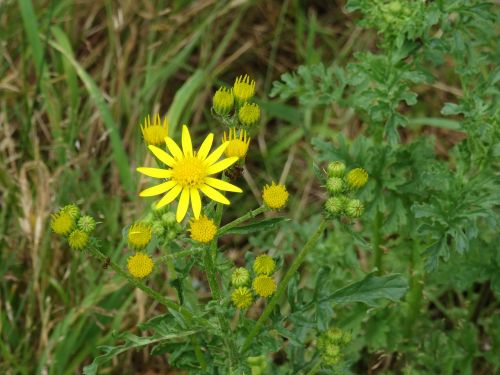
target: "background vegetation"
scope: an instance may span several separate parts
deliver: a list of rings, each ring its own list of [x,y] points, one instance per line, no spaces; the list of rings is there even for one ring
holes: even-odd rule
[[[375,269],[405,274],[411,286],[403,302],[354,304],[327,312],[329,321],[317,316],[312,324],[326,325],[334,315],[336,324],[355,333],[346,355],[346,370],[354,373],[461,374],[493,374],[499,372],[500,344],[499,316],[500,260],[498,253],[498,155],[498,60],[498,6],[479,1],[431,1],[451,19],[434,24],[431,12],[419,14],[411,29],[379,29],[383,22],[371,13],[366,1],[351,1],[349,14],[344,2],[304,1],[89,1],[7,1],[0,2],[0,374],[75,374],[99,354],[97,346],[114,344],[114,332],[131,331],[162,309],[94,261],[73,253],[50,233],[47,223],[52,211],[72,201],[101,220],[97,232],[106,244],[108,255],[121,264],[128,254],[121,231],[137,217],[147,203],[134,197],[143,184],[134,170],[147,156],[137,126],[145,115],[158,112],[169,117],[173,134],[184,121],[191,125],[197,142],[208,130],[221,134],[210,116],[211,98],[218,85],[232,82],[237,75],[247,73],[257,79],[263,115],[261,131],[251,144],[242,183],[248,194],[234,200],[234,218],[254,207],[249,195],[260,201],[260,186],[273,179],[286,183],[291,196],[287,214],[292,220],[274,233],[264,233],[247,238],[236,236],[225,243],[227,257],[241,265],[246,251],[267,248],[289,260],[299,243],[304,243],[319,221],[325,195],[312,164],[337,159],[366,167],[374,181],[365,193],[368,215],[350,235],[334,226],[309,259],[298,289],[320,285],[338,289]],[[165,356],[152,357],[147,349],[125,352],[101,373],[172,373]],[[268,373],[301,373],[305,349],[285,349],[269,357]],[[390,46],[402,46],[401,35],[426,46],[431,56],[389,54]],[[396,70],[395,86],[388,87],[382,59],[406,62]],[[208,289],[202,273],[193,272],[199,298],[208,298]],[[148,282],[166,294],[174,294],[174,289],[158,276]],[[424,232],[412,243],[399,241],[398,230],[417,238],[416,229],[424,224]],[[444,34],[442,47],[431,45],[424,35]],[[440,189],[455,174],[467,176],[448,189]],[[450,209],[465,201],[467,206],[451,219]],[[290,341],[314,342],[314,338],[289,337]],[[396,142],[413,147],[389,149]],[[261,305],[249,312],[257,317]]]

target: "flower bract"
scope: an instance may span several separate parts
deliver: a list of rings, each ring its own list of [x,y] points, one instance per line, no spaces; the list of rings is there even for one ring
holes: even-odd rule
[[[248,308],[252,303],[253,297],[250,289],[246,287],[239,287],[233,292],[231,297],[234,304],[237,308],[244,309]]]
[[[198,219],[194,219],[190,221],[190,226],[189,230],[191,233],[191,238],[196,241],[203,243],[207,243],[213,240],[217,232],[217,228],[213,220],[207,217],[208,216],[201,215]]]
[[[223,138],[223,143],[227,142],[229,143],[225,151],[226,157],[236,157],[240,159],[245,157],[249,147],[250,139],[247,135],[247,132],[244,130],[240,130],[238,137],[236,134],[236,129],[232,127],[229,131],[229,135],[227,136],[225,131]]]
[[[153,123],[152,123],[149,115],[144,119],[143,124],[140,125],[142,134],[144,139],[145,143],[149,145],[158,145],[162,144],[164,140],[168,135],[168,124],[166,116],[162,122],[159,114],[155,115]]]
[[[211,176],[228,168],[237,161],[238,157],[232,157],[219,160],[228,146],[229,142],[224,143],[209,154],[213,140],[213,134],[209,134],[197,151],[193,150],[191,139],[188,128],[184,125],[182,129],[182,149],[169,137],[164,138],[170,154],[158,147],[150,145],[148,149],[169,168],[153,168],[143,167],[136,169],[141,173],[148,176],[164,180],[164,182],[140,192],[141,197],[155,196],[166,193],[156,205],[157,209],[170,203],[180,195],[176,213],[176,221],[181,222],[187,213],[190,202],[195,219],[199,218],[201,211],[201,200],[200,191],[214,201],[224,204],[230,204],[229,200],[215,189],[233,192],[243,192],[240,188],[225,181],[211,177]]]
[[[284,185],[280,184],[275,184],[273,181],[272,184],[265,186],[262,193],[262,197],[264,202],[269,208],[274,209],[278,209],[283,208],[286,204],[289,195]]]
[[[152,271],[154,266],[154,262],[150,256],[143,252],[138,252],[129,257],[127,261],[127,267],[131,275],[137,278],[143,278],[149,275]]]

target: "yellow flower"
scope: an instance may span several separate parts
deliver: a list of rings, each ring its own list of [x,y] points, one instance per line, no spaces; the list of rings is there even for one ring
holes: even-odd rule
[[[154,122],[152,125],[151,120],[149,115],[145,118],[143,124],[140,125],[142,134],[144,139],[145,143],[149,145],[159,145],[163,143],[166,136],[168,136],[168,126],[167,119],[165,116],[163,123],[161,122],[160,115],[156,114],[154,118]]]
[[[234,103],[234,97],[232,91],[232,89],[228,89],[221,87],[216,92],[213,97],[213,108],[216,113],[222,116],[226,115],[232,110]]]
[[[190,220],[190,226],[189,230],[191,233],[191,238],[196,241],[204,243],[208,243],[214,238],[217,231],[217,228],[213,220],[206,216],[202,215],[198,219]]]
[[[257,124],[260,118],[260,108],[257,104],[253,103],[246,103],[238,110],[238,118],[242,125],[247,127],[251,127],[256,124]]]
[[[260,296],[266,298],[270,296],[275,292],[277,287],[275,281],[271,277],[264,275],[260,275],[254,279],[252,286],[254,291]]]
[[[75,223],[73,217],[68,213],[62,210],[52,215],[51,224],[50,223],[51,228],[56,234],[63,235],[67,235],[73,228]]]
[[[365,185],[368,179],[368,174],[366,170],[362,168],[355,168],[348,173],[346,177],[348,183],[351,187],[356,189],[361,187]]]
[[[239,287],[246,285],[249,281],[250,280],[250,276],[249,272],[246,268],[242,267],[240,267],[235,269],[232,273],[231,278],[231,282],[234,286]]]
[[[148,255],[142,252],[138,252],[129,257],[127,261],[127,267],[131,275],[137,278],[143,278],[147,276],[152,272],[154,265],[152,258]]]
[[[81,230],[77,229],[72,232],[71,233],[68,238],[68,242],[71,248],[76,250],[80,250],[86,247],[87,246],[89,237],[87,233]]]
[[[274,209],[278,209],[282,208],[286,205],[289,195],[284,185],[280,184],[276,185],[273,181],[271,185],[266,185],[263,190],[262,197],[264,202],[269,208]]]
[[[227,136],[225,131],[224,133],[223,140],[222,138],[223,143],[227,142],[229,143],[225,151],[226,157],[231,157],[244,158],[248,150],[250,139],[247,135],[246,130],[240,130],[239,137],[236,134],[236,129],[232,127],[229,131],[229,136]]]
[[[255,80],[252,79],[247,75],[243,76],[239,76],[237,77],[233,86],[233,94],[236,99],[240,104],[252,98],[255,92],[255,84],[256,86]]]
[[[152,237],[152,230],[151,225],[139,222],[134,224],[129,228],[128,235],[128,242],[130,246],[136,249],[142,249],[148,245]]]
[[[146,197],[166,193],[155,207],[160,208],[170,203],[180,195],[176,216],[176,221],[181,222],[187,213],[190,201],[195,219],[199,218],[201,211],[201,201],[200,190],[211,199],[222,204],[230,204],[229,200],[216,189],[233,192],[243,192],[240,188],[227,182],[214,178],[210,176],[226,169],[237,161],[236,156],[218,161],[230,142],[225,142],[209,155],[213,140],[213,134],[208,135],[197,152],[193,151],[189,129],[184,125],[182,131],[182,149],[169,137],[164,138],[171,155],[156,146],[150,145],[149,149],[157,158],[169,167],[169,169],[140,167],[136,169],[141,173],[154,178],[167,179],[165,182],[142,191],[139,196]]]
[[[275,260],[274,262],[273,258],[268,255],[263,254],[256,257],[253,267],[254,272],[259,275],[270,275],[274,272],[276,265]]]
[[[252,304],[253,300],[251,291],[249,288],[245,287],[238,287],[232,294],[232,300],[234,304],[237,308],[244,309],[248,308]]]

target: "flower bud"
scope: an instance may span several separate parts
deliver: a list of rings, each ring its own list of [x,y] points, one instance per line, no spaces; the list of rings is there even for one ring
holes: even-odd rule
[[[347,202],[346,211],[347,215],[353,218],[357,218],[361,216],[362,215],[364,210],[364,206],[362,202],[360,200],[356,199],[352,199]]]
[[[87,233],[91,232],[95,229],[96,225],[94,218],[88,215],[85,215],[80,217],[77,223],[78,228],[83,231]]]
[[[250,279],[249,271],[245,268],[243,267],[239,267],[234,270],[231,276],[231,282],[235,287],[239,287],[247,285]]]
[[[329,163],[327,167],[327,172],[330,177],[343,177],[346,168],[345,164],[339,161],[335,161],[330,163]]]
[[[212,100],[213,102],[213,110],[219,115],[224,116],[229,114],[232,109],[234,105],[234,98],[232,90],[226,88],[221,87],[214,95]]]
[[[326,187],[328,191],[331,195],[335,195],[339,194],[343,192],[345,187],[344,182],[342,178],[336,177],[332,177],[327,180]]]
[[[338,196],[336,197],[332,197],[328,199],[325,203],[325,210],[329,213],[333,215],[337,215],[342,213],[345,208],[346,197],[342,196]]]

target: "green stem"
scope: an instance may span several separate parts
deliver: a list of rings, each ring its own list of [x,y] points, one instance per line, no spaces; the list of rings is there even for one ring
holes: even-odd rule
[[[258,215],[266,211],[266,206],[262,206],[258,208],[248,212],[244,215],[240,217],[225,225],[218,230],[217,235],[219,237],[223,235],[233,228],[246,221],[247,220],[257,216]]]
[[[242,350],[242,354],[248,350],[254,337],[259,333],[267,319],[270,315],[275,306],[279,301],[286,290],[289,282],[305,259],[308,254],[316,244],[327,224],[324,218],[314,233],[300,251],[288,270],[280,283],[276,292],[267,305],[251,331],[245,340]]]
[[[196,254],[202,252],[206,250],[206,249],[202,247],[200,248],[196,248],[188,250],[180,251],[172,254],[168,254],[157,258],[156,261],[159,262],[165,263],[169,261],[170,260],[177,258],[191,255]]]
[[[318,371],[320,368],[322,363],[320,359],[311,369],[307,374],[308,375],[315,375]]]
[[[120,276],[126,279],[130,283],[144,292],[159,303],[167,307],[180,313],[186,321],[188,325],[193,322],[195,318],[190,311],[163,296],[159,293],[132,276],[122,269],[119,265],[112,261],[96,247],[90,245],[87,249],[94,257],[104,262],[108,261],[110,267]],[[201,353],[200,345],[196,336],[191,336],[190,339],[193,345],[197,359],[199,362],[202,369],[206,369],[206,362],[202,352]],[[196,318],[198,320],[202,319]]]
[[[383,217],[382,212],[377,212],[375,220],[373,224],[372,234],[372,238],[374,251],[374,264],[377,269],[379,274],[383,274],[383,251],[381,247],[381,241],[382,237],[381,228]]]

